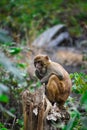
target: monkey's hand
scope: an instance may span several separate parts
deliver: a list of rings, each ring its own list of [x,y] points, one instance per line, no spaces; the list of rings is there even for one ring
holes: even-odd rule
[[[35,70],[35,74],[41,81],[42,76],[40,74],[38,70]]]
[[[53,74],[54,74],[61,80],[65,79],[64,78],[63,74],[60,72],[52,72],[51,76]]]
[[[42,85],[43,83],[47,84],[49,79],[50,75],[45,76],[44,78],[42,78],[40,82],[41,82]]]
[[[63,80],[63,75],[58,75],[58,78],[61,80]]]

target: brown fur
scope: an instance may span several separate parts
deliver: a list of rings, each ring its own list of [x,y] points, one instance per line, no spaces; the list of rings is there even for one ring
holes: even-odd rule
[[[48,83],[46,87],[46,94],[49,100],[53,103],[57,102],[58,103],[60,108],[63,106],[69,95],[71,90],[71,81],[66,80],[64,81],[59,80],[57,76],[56,75],[52,75],[49,79]]]
[[[39,65],[39,60],[42,65],[39,72],[37,69],[38,67],[37,65],[36,71],[36,73],[35,71],[37,77],[41,80],[41,83],[45,83],[46,87],[46,94],[48,99],[53,103],[55,103],[55,102],[59,104],[60,107],[63,106],[69,95],[71,90],[71,86],[72,86],[71,80],[67,71],[59,64],[51,61],[48,56],[40,55],[39,55],[35,57],[34,62],[35,66],[36,66],[38,62]],[[46,70],[44,74],[42,72],[41,74],[41,69],[42,69],[45,68],[45,70]]]

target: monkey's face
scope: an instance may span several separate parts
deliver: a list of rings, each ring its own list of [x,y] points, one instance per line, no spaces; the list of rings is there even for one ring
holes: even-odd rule
[[[43,61],[37,61],[33,64],[35,64],[36,69],[41,71],[44,66],[45,65],[41,62]]]
[[[38,62],[34,62],[35,67],[38,72],[44,74],[46,73],[46,68],[43,63],[42,61],[36,61]]]
[[[34,61],[34,65],[37,71],[41,73],[45,74],[47,70],[47,64],[49,60],[47,56],[41,55],[39,55],[35,57]]]

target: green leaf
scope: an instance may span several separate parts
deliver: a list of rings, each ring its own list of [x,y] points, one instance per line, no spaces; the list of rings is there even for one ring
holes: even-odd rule
[[[0,122],[0,128],[5,126]]]
[[[18,118],[16,123],[20,125],[21,126],[23,126],[24,123],[23,120],[19,119]]]
[[[0,122],[0,130],[9,130],[3,126],[5,125]]]
[[[81,99],[81,103],[87,103],[87,91],[82,95]]]
[[[41,83],[38,81],[36,84],[36,85],[38,88],[41,87]]]
[[[1,94],[0,97],[0,101],[3,102],[7,103],[9,100],[8,96],[4,94]]]
[[[73,110],[75,111],[72,111],[71,116],[71,118],[67,125],[68,126],[65,126],[63,130],[71,130],[76,126],[78,122],[76,121],[77,117],[79,120],[80,116],[80,115],[78,111],[77,110]]]
[[[9,53],[14,55],[20,53],[22,49],[18,47],[12,47],[9,51],[8,49]]]
[[[9,130],[6,128],[1,128],[0,130]]]
[[[87,90],[82,96],[80,102],[81,100],[81,102],[85,107],[87,111]]]
[[[25,63],[17,63],[17,66],[21,68],[26,68],[27,66],[27,64]]]
[[[75,120],[76,118],[76,114],[69,122],[67,126],[65,126],[67,127],[63,129],[65,130],[72,130],[73,126],[74,127]]]

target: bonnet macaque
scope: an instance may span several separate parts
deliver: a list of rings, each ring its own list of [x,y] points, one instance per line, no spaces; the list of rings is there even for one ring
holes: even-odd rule
[[[45,86],[45,92],[47,97],[52,104],[54,104],[56,102],[59,106],[59,108],[63,108],[63,106],[69,95],[71,91],[71,87],[72,85],[71,80],[67,71],[59,64],[50,60],[48,56],[44,55],[37,55],[34,59],[34,65],[36,69],[35,72],[36,75],[40,80],[43,85],[44,82]]]

